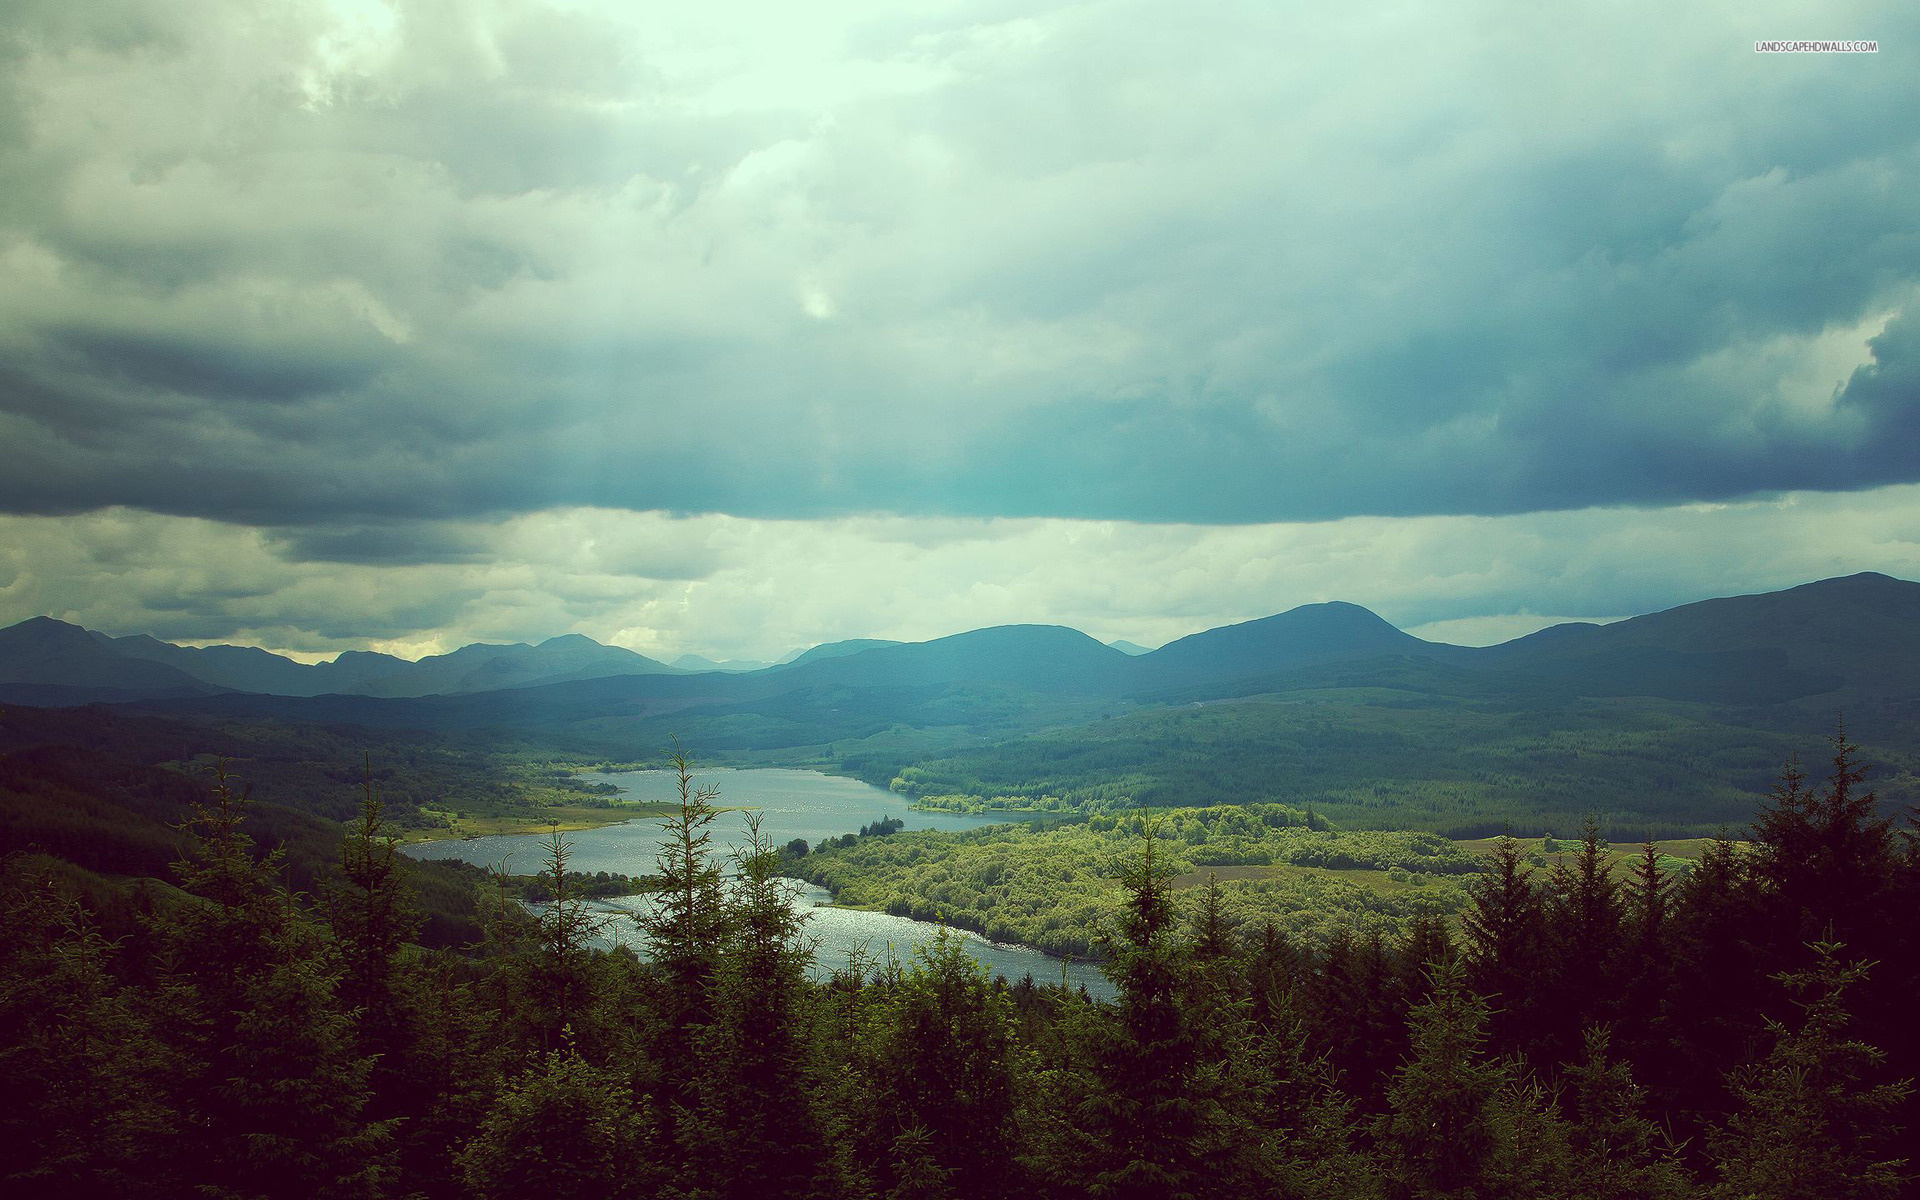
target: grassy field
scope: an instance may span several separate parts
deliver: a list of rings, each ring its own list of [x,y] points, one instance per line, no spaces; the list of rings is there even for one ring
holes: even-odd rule
[[[601,827],[640,818],[661,816],[673,810],[674,806],[662,804],[624,804],[612,807],[571,805],[560,803],[544,806],[523,814],[478,814],[429,809],[420,809],[423,818],[440,823],[431,827],[406,829],[398,839],[404,844],[484,836],[551,832],[570,832]]]
[[[1315,880],[1336,881],[1379,895],[1389,895],[1412,891],[1425,885],[1426,881],[1415,883],[1408,873],[1364,868],[1331,868],[1290,864],[1205,867],[1182,873],[1173,879],[1174,886],[1179,889],[1205,887],[1214,875],[1223,884],[1251,881],[1281,880],[1307,882]]]

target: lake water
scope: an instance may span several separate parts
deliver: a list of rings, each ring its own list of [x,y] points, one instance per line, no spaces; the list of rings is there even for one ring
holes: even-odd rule
[[[823,983],[856,956],[872,964],[884,964],[890,957],[910,966],[916,948],[931,943],[938,934],[939,926],[891,914],[831,907],[831,896],[824,888],[792,879],[790,902],[796,911],[808,914],[804,935],[816,943],[808,976]],[[1096,999],[1113,999],[1114,989],[1097,967],[1055,958],[1030,947],[995,943],[967,930],[951,930],[970,954],[993,973],[1014,982],[1029,974],[1038,985],[1083,987]],[[622,943],[644,954],[645,945],[634,918],[652,911],[654,897],[629,895],[591,905],[603,917],[598,944],[603,948]]]
[[[694,781],[720,787],[719,807],[744,810],[723,812],[710,827],[714,846],[723,857],[746,842],[744,812],[759,812],[762,832],[777,848],[798,837],[814,844],[890,817],[903,819],[906,829],[966,829],[1001,822],[1005,819],[912,811],[901,797],[858,781],[794,769],[703,770]],[[903,917],[831,907],[825,890],[794,880],[793,906],[809,915],[806,933],[817,941],[811,975],[823,980],[845,965],[852,950],[882,962],[889,953],[910,962],[914,947],[931,942],[940,927]],[[641,876],[653,873],[662,828],[656,816],[563,835],[573,844],[568,870]],[[1056,958],[1029,947],[994,943],[966,931],[957,931],[971,955],[1013,982],[1030,974],[1038,984],[1059,984],[1064,969],[1071,987],[1085,986],[1095,998],[1112,998],[1113,988],[1097,968]],[[534,874],[543,867],[542,833],[413,844],[404,852],[422,859],[452,859],[489,867],[503,863],[511,874]],[[677,803],[677,776],[667,770],[584,774],[585,781],[613,783],[627,797],[642,802]],[[604,942],[640,946],[633,913],[644,910],[648,897],[624,897],[595,906],[605,915]]]

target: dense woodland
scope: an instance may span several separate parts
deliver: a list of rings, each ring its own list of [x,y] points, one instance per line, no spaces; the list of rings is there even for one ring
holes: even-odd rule
[[[1287,681],[1290,693],[1152,709],[953,752],[921,756],[876,783],[935,806],[970,811],[1032,807],[1081,812],[1127,812],[1140,805],[1162,807],[1265,803],[1311,808],[1345,828],[1417,829],[1470,839],[1513,828],[1574,831],[1591,814],[1617,839],[1696,837],[1744,825],[1779,764],[1798,751],[1817,719],[1804,712],[1744,709],[1649,697],[1578,699],[1501,691],[1445,692],[1463,674],[1413,662],[1396,671],[1324,668]],[[1849,707],[1849,725],[1880,767],[1880,793],[1905,803],[1920,799],[1910,747],[1920,743],[1920,725],[1888,705]],[[1374,686],[1348,686],[1349,674]]]
[[[1114,883],[1151,831],[1157,860],[1180,885],[1216,879],[1220,918],[1233,935],[1246,938],[1270,924],[1296,942],[1318,946],[1341,930],[1349,936],[1402,938],[1423,918],[1452,917],[1466,904],[1466,882],[1483,866],[1479,858],[1446,839],[1424,833],[1328,830],[1315,814],[1285,806],[1258,804],[1097,816],[1038,827],[1018,824],[955,832],[920,831],[835,840],[787,862],[788,872],[827,888],[837,901],[973,930],[995,941],[1019,943],[1082,959],[1105,957],[1103,931],[1113,926],[1125,906],[1125,892]]]
[[[599,953],[556,838],[548,884],[559,896],[535,917],[500,894],[480,944],[464,952],[423,950],[411,886],[370,781],[333,871],[295,895],[277,854],[260,854],[242,788],[223,774],[197,795],[177,891],[145,891],[132,913],[94,914],[62,888],[55,858],[18,852],[5,860],[0,990],[0,1180],[9,1196],[763,1196],[1891,1197],[1913,1195],[1901,1154],[1920,1042],[1906,1006],[1920,978],[1909,918],[1920,898],[1920,850],[1878,812],[1854,749],[1841,739],[1817,785],[1789,770],[1763,805],[1744,849],[1718,843],[1680,885],[1649,856],[1623,878],[1608,872],[1595,829],[1561,868],[1530,872],[1513,842],[1477,878],[1455,934],[1440,917],[1415,922],[1406,935],[1302,944],[1275,928],[1229,929],[1218,888],[1189,889],[1177,904],[1165,842],[1147,829],[1123,867],[1124,906],[1103,937],[1118,1000],[1103,1004],[1057,987],[992,982],[951,938],[907,966],[854,964],[828,985],[808,983],[805,924],[785,902],[772,846],[722,865],[708,844],[717,796],[689,784],[658,863],[664,903],[647,928],[650,958]]]

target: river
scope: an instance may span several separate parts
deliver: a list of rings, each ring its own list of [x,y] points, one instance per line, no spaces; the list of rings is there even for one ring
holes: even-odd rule
[[[695,781],[720,787],[718,806],[728,809],[712,825],[714,847],[724,857],[745,843],[745,812],[759,813],[762,832],[777,848],[798,837],[814,844],[890,817],[904,820],[906,829],[966,829],[996,823],[1000,818],[913,811],[901,797],[858,781],[796,769],[703,770]],[[850,952],[883,961],[890,954],[909,962],[914,948],[932,941],[940,927],[901,916],[833,907],[825,890],[795,880],[791,904],[809,915],[806,934],[816,942],[811,975],[822,980],[846,965]],[[661,826],[656,816],[562,835],[572,843],[569,870],[641,876],[654,873]],[[1063,977],[1097,998],[1112,998],[1114,989],[1097,968],[1052,957],[1030,947],[996,943],[966,931],[956,931],[968,951],[994,973],[1014,981],[1030,974],[1038,984],[1059,984]],[[504,863],[512,874],[533,874],[542,868],[544,833],[417,843],[403,849],[422,859],[454,859],[484,866]],[[586,781],[614,783],[623,796],[643,802],[676,802],[676,775],[665,770],[583,775]],[[640,946],[633,913],[644,910],[648,897],[623,897],[594,907],[604,916],[602,943]]]

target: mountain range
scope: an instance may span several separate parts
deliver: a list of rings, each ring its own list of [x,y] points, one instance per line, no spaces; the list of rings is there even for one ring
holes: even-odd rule
[[[503,702],[482,695],[515,691],[533,709],[623,699],[674,707],[755,700],[818,688],[1003,688],[1040,695],[1200,700],[1259,694],[1285,685],[1284,676],[1314,666],[1367,664],[1388,672],[1410,660],[1587,695],[1642,695],[1684,700],[1765,704],[1910,696],[1920,689],[1920,585],[1868,572],[1776,592],[1714,599],[1607,625],[1565,624],[1499,645],[1475,648],[1423,641],[1357,605],[1331,601],[1197,633],[1148,652],[1107,645],[1065,626],[993,626],[916,644],[860,638],[817,646],[781,664],[716,663],[686,655],[674,666],[575,633],[532,644],[475,644],[415,661],[370,652],[348,652],[327,663],[303,664],[252,646],[178,646],[146,635],[112,637],[44,616],[0,630],[0,700],[31,704],[186,700],[237,693],[266,698],[338,698],[444,699],[440,708],[498,712]]]
[[[940,803],[1095,811],[1105,806],[1278,802],[1308,807],[1340,823],[1483,836],[1513,823],[1568,830],[1595,813],[1612,829],[1691,837],[1746,820],[1787,759],[1814,757],[1839,718],[1881,771],[1875,785],[1889,812],[1920,801],[1920,584],[1866,573],[1763,594],[1719,598],[1600,626],[1573,622],[1488,648],[1424,642],[1353,603],[1322,603],[1198,633],[1138,654],[1057,625],[1003,625],[913,644],[864,639],[820,645],[772,667],[689,671],[572,635],[532,645],[477,645],[414,662],[363,652],[309,667],[249,647],[179,647],[144,636],[111,637],[42,617],[0,630],[0,702],[40,706],[111,703],[130,716],[158,716],[228,731],[304,725],[299,737],[506,748],[538,761],[650,762],[676,742],[705,765],[805,767],[849,775]]]

